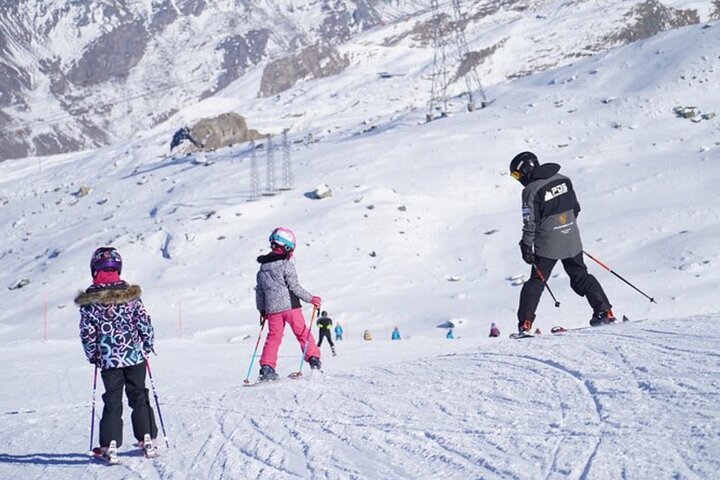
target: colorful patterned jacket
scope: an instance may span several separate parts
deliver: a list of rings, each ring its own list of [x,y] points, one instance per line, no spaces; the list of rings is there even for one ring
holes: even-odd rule
[[[146,355],[153,351],[154,333],[150,318],[140,298],[142,292],[139,286],[122,282],[91,286],[76,297],[75,302],[80,308],[80,336],[85,354],[89,362],[99,366],[102,370],[132,366],[142,363]]]

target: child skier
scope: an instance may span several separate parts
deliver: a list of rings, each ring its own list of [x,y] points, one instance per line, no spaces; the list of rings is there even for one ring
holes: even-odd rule
[[[338,323],[335,327],[335,328],[336,341],[342,341],[343,337],[343,329],[340,323]]]
[[[275,370],[278,352],[282,338],[285,324],[289,324],[300,345],[301,351],[305,352],[305,359],[312,369],[321,369],[320,351],[305,323],[300,300],[313,304],[315,308],[319,308],[321,301],[320,297],[312,295],[300,286],[294,264],[291,259],[296,247],[296,236],[290,229],[280,227],[273,230],[269,238],[271,253],[257,257],[260,267],[257,274],[256,305],[264,322],[268,322],[268,332],[260,360],[260,381],[274,380],[279,377]]]
[[[140,298],[142,289],[136,285],[131,285],[120,279],[122,268],[122,259],[118,251],[110,246],[96,249],[91,258],[90,266],[93,284],[74,299],[80,310],[80,335],[83,348],[88,361],[101,370],[101,377],[105,388],[103,412],[99,427],[100,445],[94,452],[113,464],[117,461],[117,449],[123,442],[122,395],[124,388],[132,413],[131,417],[134,435],[147,457],[155,456],[157,452],[154,441],[157,436],[157,427],[145,385],[146,369],[146,356],[153,351],[154,333],[150,319]]]
[[[327,338],[327,340],[330,345],[333,356],[337,356],[336,355],[335,347],[331,337],[330,329],[332,325],[332,319],[328,317],[327,311],[322,311],[320,316],[316,322],[319,329],[319,340],[317,345],[319,348],[322,344],[324,338]]]
[[[399,330],[397,326],[395,326],[391,334],[391,340],[400,340],[401,338]]]

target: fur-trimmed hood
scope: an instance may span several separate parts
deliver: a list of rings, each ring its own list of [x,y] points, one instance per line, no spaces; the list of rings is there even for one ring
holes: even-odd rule
[[[108,305],[113,304],[125,304],[140,298],[142,294],[140,286],[123,283],[109,286],[104,286],[100,288],[90,288],[84,292],[80,292],[75,299],[75,303],[79,306],[94,304]]]

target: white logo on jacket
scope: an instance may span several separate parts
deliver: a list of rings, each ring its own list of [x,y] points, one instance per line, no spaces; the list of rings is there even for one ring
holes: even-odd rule
[[[566,183],[562,183],[550,189],[545,192],[544,200],[547,201],[557,197],[568,192],[568,188]]]

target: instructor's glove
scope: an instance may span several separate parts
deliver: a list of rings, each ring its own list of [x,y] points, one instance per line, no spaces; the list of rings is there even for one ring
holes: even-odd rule
[[[519,244],[523,260],[528,264],[534,264],[535,260],[535,256],[533,252],[533,247],[524,243],[522,240]]]
[[[319,308],[322,302],[321,298],[317,296],[313,296],[311,300],[311,304]]]

